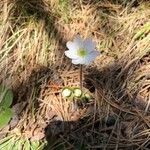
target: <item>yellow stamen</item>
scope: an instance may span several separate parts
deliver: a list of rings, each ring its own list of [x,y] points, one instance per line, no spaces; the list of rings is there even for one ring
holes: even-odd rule
[[[77,50],[77,55],[81,57],[85,57],[87,55],[87,51],[84,49],[82,48]]]

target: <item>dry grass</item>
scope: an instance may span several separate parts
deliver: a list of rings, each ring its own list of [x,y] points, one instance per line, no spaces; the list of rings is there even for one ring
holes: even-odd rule
[[[0,82],[13,89],[15,95],[13,108],[17,117],[17,121],[11,121],[10,125],[5,128],[6,133],[14,135],[19,138],[24,138],[31,141],[38,140],[42,140],[46,137],[52,150],[63,147],[65,149],[120,149],[139,149],[148,150],[150,146],[149,136],[150,132],[150,112],[149,114],[150,95],[150,6],[149,2],[140,1],[136,7],[134,3],[125,3],[109,1],[92,2],[88,1],[48,0],[24,1],[15,0],[11,1],[7,0],[3,0],[0,4],[0,74]],[[71,65],[69,60],[66,59],[63,54],[66,49],[65,43],[73,38],[78,32],[84,37],[91,36],[97,43],[97,49],[101,51],[102,55],[91,65],[84,68],[84,90],[92,95],[93,98],[88,102],[78,102],[64,99],[61,95],[61,90],[66,86],[79,86],[78,66]],[[0,130],[2,134],[5,130]]]

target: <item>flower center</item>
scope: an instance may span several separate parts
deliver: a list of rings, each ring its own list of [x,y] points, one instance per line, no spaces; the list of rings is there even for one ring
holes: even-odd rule
[[[81,57],[85,57],[87,55],[87,51],[85,49],[81,48],[77,50],[77,55]]]

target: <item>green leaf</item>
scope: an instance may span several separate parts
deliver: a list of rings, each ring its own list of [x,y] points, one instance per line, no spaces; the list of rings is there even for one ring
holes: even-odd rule
[[[12,138],[5,142],[0,145],[0,150],[7,150],[9,148],[7,148],[11,141],[11,140],[13,137]]]
[[[39,150],[47,150],[45,148],[47,144],[47,141],[44,141],[40,142],[40,144],[38,148],[36,149]]]
[[[141,29],[137,31],[134,37],[135,39],[144,38],[146,33],[148,33],[150,30],[150,22],[147,22]]]
[[[4,143],[5,143],[10,140],[13,136],[14,135],[10,135],[0,140],[0,146]]]
[[[40,142],[38,141],[33,141],[35,142],[31,142],[31,144],[32,150],[37,150],[40,144]]]
[[[13,114],[10,108],[2,108],[0,111],[0,128],[2,128],[6,125],[7,125],[13,115]]]
[[[4,107],[8,107],[12,104],[13,98],[13,92],[9,89],[8,89],[5,87],[1,85],[0,88],[0,106]]]
[[[22,148],[22,142],[23,144],[22,139],[18,138],[19,139],[15,139],[15,143],[12,149],[15,150],[21,150]]]
[[[30,141],[27,139],[26,138],[23,148],[23,150],[30,150],[31,148]]]
[[[10,141],[8,145],[7,144],[7,149],[9,150],[13,149],[14,145],[16,141],[15,142],[15,137],[13,137]]]

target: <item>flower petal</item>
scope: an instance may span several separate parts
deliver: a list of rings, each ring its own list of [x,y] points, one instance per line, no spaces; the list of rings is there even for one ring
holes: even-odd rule
[[[79,49],[79,47],[76,43],[69,41],[68,41],[66,45],[68,49],[72,51],[77,51],[75,50]]]
[[[79,35],[77,35],[73,41],[78,47],[79,48],[83,48],[84,46],[83,41]]]
[[[94,51],[90,52],[86,57],[83,57],[85,58],[79,57],[75,59],[72,59],[72,63],[75,64],[83,64],[87,65],[91,63],[93,61],[94,61],[97,56],[101,54],[100,53],[99,51]]]
[[[86,64],[86,58],[79,57],[76,59],[72,59],[72,63],[75,64]]]
[[[81,64],[81,63],[80,59],[72,59],[72,63],[75,64]]]
[[[97,43],[93,42],[91,38],[88,38],[84,40],[83,45],[84,43],[84,48],[88,50],[90,52],[94,50],[95,50],[96,44]]]
[[[74,50],[69,50],[64,52],[66,56],[72,59],[74,59],[78,58],[78,57],[75,50],[73,51]]]
[[[100,53],[99,51],[91,51],[93,52],[89,53],[85,60],[85,64],[87,64],[87,65],[91,63],[93,61],[94,61],[97,56],[101,54]]]
[[[77,56],[77,53],[78,49],[84,48],[83,47],[83,42],[80,36],[78,34],[73,41],[74,42],[68,41],[70,42],[67,42],[66,46],[68,47],[69,51],[65,51],[65,55],[70,58],[72,59],[76,59],[80,56]]]

